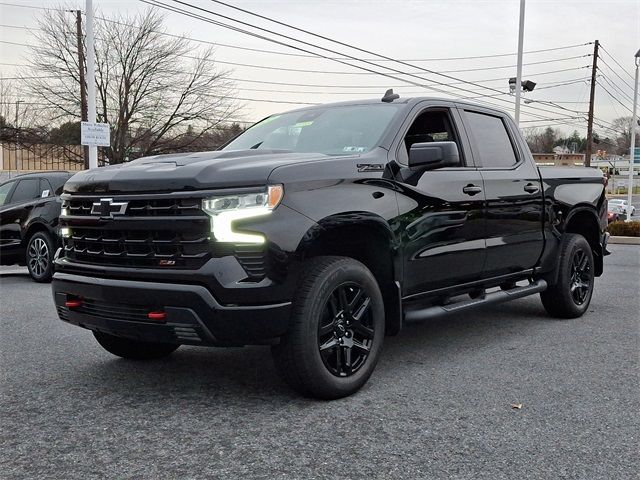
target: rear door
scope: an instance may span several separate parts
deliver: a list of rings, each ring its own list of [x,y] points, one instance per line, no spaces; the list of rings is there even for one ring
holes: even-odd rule
[[[519,142],[515,124],[505,115],[497,114],[493,111],[463,106],[461,110],[473,149],[475,162],[478,166],[483,182],[486,201],[486,240],[487,252],[483,276],[492,277],[521,271],[534,267],[539,260],[543,247],[543,202],[541,181],[538,170],[525,147]]]
[[[18,181],[11,193],[5,198],[5,202],[0,208],[0,238],[3,248],[3,255],[13,253],[16,248],[19,247],[22,241],[22,227],[30,214],[35,204],[41,195],[39,178],[24,178]]]
[[[484,222],[484,196],[481,176],[473,164],[467,140],[463,133],[459,114],[453,105],[426,102],[416,107],[401,130],[402,136],[395,153],[397,162],[400,167],[396,174],[398,185],[399,223],[396,227],[402,243],[404,276],[403,289],[404,296],[412,296],[460,283],[479,279],[485,259]],[[435,141],[452,141],[457,144],[461,162],[459,166],[430,170],[408,167],[408,154],[411,144]]]

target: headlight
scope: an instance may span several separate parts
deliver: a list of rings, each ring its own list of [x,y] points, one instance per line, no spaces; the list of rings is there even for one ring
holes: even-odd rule
[[[264,190],[243,194],[214,197],[204,199],[202,203],[203,210],[211,216],[211,229],[216,240],[222,242],[263,244],[265,240],[263,235],[242,233],[233,231],[233,221],[252,218],[269,214],[281,201],[284,191],[282,185],[273,185]]]

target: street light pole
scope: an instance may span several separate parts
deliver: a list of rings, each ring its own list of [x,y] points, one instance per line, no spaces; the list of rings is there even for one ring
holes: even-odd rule
[[[628,202],[627,211],[627,221],[631,221],[632,200],[633,186],[633,180],[635,153],[635,144],[637,121],[637,106],[638,86],[638,82],[640,62],[640,51],[639,49],[635,56],[635,63],[636,67],[635,72],[633,103],[631,130],[630,153],[629,159],[628,186],[628,191],[627,198]]]
[[[524,25],[525,7],[525,0],[520,0],[520,7],[519,30],[518,42],[517,65],[517,69],[515,89],[516,98],[515,103],[515,121],[517,125],[519,125],[520,113],[520,103],[522,87],[522,72],[523,50]]]

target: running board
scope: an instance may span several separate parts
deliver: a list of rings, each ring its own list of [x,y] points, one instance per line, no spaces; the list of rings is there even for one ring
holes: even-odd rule
[[[547,285],[546,281],[542,280],[538,280],[528,285],[507,290],[487,293],[478,298],[445,305],[432,306],[420,309],[410,310],[406,310],[404,316],[404,321],[409,323],[420,321],[453,313],[457,313],[485,305],[499,303],[532,295],[541,292],[546,289]]]

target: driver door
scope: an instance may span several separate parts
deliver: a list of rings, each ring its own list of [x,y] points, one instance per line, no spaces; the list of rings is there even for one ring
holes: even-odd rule
[[[483,181],[473,162],[468,144],[458,112],[453,106],[443,107],[440,102],[437,107],[424,106],[418,109],[405,127],[404,134],[398,146],[397,155],[398,169],[396,177],[400,191],[398,197],[400,212],[399,234],[404,252],[404,273],[403,292],[405,296],[416,296],[422,293],[480,279],[485,259],[485,221]],[[455,167],[447,167],[438,169],[410,168],[408,164],[410,147],[414,143],[427,143],[434,141],[451,141],[456,143],[460,157],[460,164]]]

